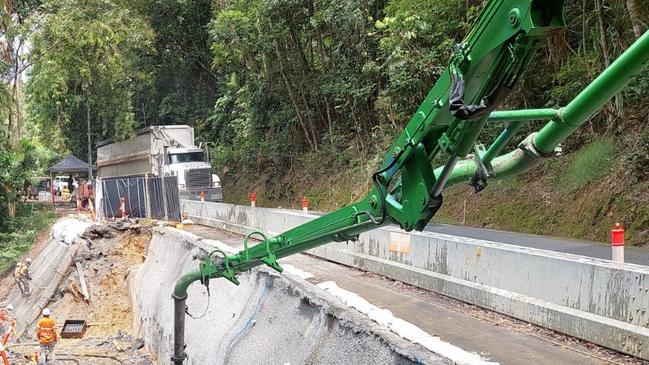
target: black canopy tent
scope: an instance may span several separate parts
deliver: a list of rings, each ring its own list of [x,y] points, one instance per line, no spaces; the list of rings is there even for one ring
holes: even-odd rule
[[[54,174],[74,174],[89,173],[90,168],[96,168],[90,165],[86,162],[81,160],[73,155],[70,154],[62,160],[48,169],[50,176],[52,184],[52,191],[54,186]],[[51,191],[53,205],[55,201],[54,198],[54,193],[55,192]]]
[[[88,172],[90,167],[88,163],[83,161],[72,155],[68,155],[61,161],[49,168],[48,170],[50,174],[63,173],[79,173]]]

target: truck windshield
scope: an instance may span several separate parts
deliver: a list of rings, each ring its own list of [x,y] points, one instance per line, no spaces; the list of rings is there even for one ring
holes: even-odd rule
[[[189,153],[188,153],[171,154],[169,158],[170,160],[170,164],[182,163],[195,162],[203,162],[204,160],[203,156],[203,152],[191,152]]]

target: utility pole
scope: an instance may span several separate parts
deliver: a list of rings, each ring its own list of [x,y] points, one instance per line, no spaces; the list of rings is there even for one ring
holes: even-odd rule
[[[95,180],[94,179],[93,177],[92,158],[91,133],[91,128],[90,130],[91,125],[90,120],[90,110],[89,99],[87,95],[87,137],[88,151],[87,149],[88,157],[87,155],[88,159],[89,166],[88,170],[89,176],[89,181]]]

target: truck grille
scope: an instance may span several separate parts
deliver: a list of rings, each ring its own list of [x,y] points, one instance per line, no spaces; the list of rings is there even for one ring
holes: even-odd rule
[[[210,187],[211,181],[211,169],[207,168],[208,169],[194,169],[186,171],[185,181],[187,189],[195,189],[206,188]]]

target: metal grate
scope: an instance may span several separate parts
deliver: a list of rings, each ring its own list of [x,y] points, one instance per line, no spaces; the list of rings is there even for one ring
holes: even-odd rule
[[[86,322],[83,320],[66,320],[64,324],[63,328],[61,332],[61,338],[82,338],[85,333],[86,329]]]
[[[203,169],[193,169],[186,171],[185,179],[187,189],[193,189],[206,188],[210,186],[211,181],[211,169],[207,168]]]

